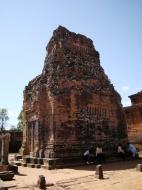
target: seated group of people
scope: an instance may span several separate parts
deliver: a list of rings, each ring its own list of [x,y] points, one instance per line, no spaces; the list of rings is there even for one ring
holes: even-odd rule
[[[94,161],[94,159],[100,163],[104,161],[104,154],[101,146],[99,144],[96,148],[95,156],[94,157],[94,152],[93,147],[92,147],[86,151],[84,153],[84,157],[87,164],[93,163]]]
[[[117,151],[120,157],[120,158],[125,159],[126,155],[130,155],[132,159],[133,157],[133,159],[136,158],[138,155],[138,151],[135,146],[129,143],[127,143],[127,149],[125,150],[120,143],[118,146],[118,150]]]
[[[94,160],[98,162],[99,163],[104,162],[105,160],[105,158],[102,147],[99,145],[97,145],[95,153],[95,154],[94,156],[94,151],[93,147],[92,147],[84,152],[84,157],[87,164],[89,164],[94,162]],[[127,147],[125,150],[123,147],[119,142],[117,149],[117,152],[120,158],[125,159],[126,155],[128,155],[129,154],[133,159],[137,157],[138,153],[138,152],[134,145],[133,145],[129,143],[127,143]]]

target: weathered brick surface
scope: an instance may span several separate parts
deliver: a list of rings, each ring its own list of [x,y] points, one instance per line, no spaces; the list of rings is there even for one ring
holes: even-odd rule
[[[139,92],[133,95],[129,96],[130,100],[131,98],[131,104],[133,105],[124,108],[125,115],[128,127],[128,137],[130,141],[130,142],[138,144],[142,144],[141,141],[142,143],[142,134],[141,136],[142,132],[142,91],[140,92]]]
[[[92,41],[88,38],[80,34],[76,34],[67,30],[66,28],[59,26],[54,32],[52,37],[47,47],[47,53],[42,74],[30,81],[24,92],[24,105],[23,105],[26,124],[24,130],[24,136],[23,143],[27,154],[36,157],[59,158],[80,157],[86,148],[91,145],[95,145],[100,142],[104,148],[110,148],[120,141],[126,141],[127,135],[126,125],[122,108],[120,95],[115,90],[100,64],[99,54],[94,47]]]

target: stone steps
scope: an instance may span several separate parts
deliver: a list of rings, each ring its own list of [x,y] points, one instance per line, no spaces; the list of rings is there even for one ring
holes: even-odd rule
[[[61,160],[57,159],[57,160],[55,159],[53,163],[54,164],[50,164],[50,158],[48,163],[48,158],[47,161],[43,164],[39,164],[35,162],[29,163],[30,162],[26,163],[25,163],[21,158],[20,161],[14,161],[13,163],[19,166],[34,168],[42,168],[50,170],[51,169],[62,168],[82,166],[86,165],[86,163],[82,160],[75,160],[77,161],[69,159],[65,160]],[[111,163],[123,161],[128,161],[133,159],[129,157],[124,158],[126,159],[124,160],[122,160],[122,159],[118,157],[113,156],[111,157],[107,157],[107,158],[104,163]],[[93,161],[95,162],[91,165],[97,165],[98,163],[97,161]],[[141,159],[139,156],[137,159]]]
[[[33,164],[29,163],[28,162],[27,167],[34,168],[41,168],[41,165],[39,164]],[[25,165],[25,167],[26,167],[26,166]]]

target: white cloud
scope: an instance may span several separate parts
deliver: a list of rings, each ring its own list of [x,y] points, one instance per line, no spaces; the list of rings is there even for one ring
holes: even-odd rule
[[[126,92],[130,90],[131,89],[127,86],[123,86],[122,89],[122,91]]]

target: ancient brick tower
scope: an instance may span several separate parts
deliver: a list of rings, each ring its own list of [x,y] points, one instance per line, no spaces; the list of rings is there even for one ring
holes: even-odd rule
[[[131,99],[131,105],[132,106],[124,107],[124,111],[127,123],[128,129],[128,138],[130,142],[138,145],[139,143],[139,146],[142,150],[142,91],[139,92],[128,97]]]
[[[127,140],[127,134],[126,125],[122,108],[120,95],[115,90],[100,64],[99,54],[95,49],[92,41],[88,38],[80,34],[76,34],[60,26],[53,32],[53,35],[47,47],[47,53],[42,74],[30,81],[24,92],[24,103],[23,107],[26,123],[24,130],[24,136],[23,143],[25,154],[29,154],[36,157],[43,157],[52,159],[57,158],[61,160],[65,160],[70,158],[81,157],[85,149],[92,145],[95,145],[100,142],[104,148],[112,147],[118,142]]]

